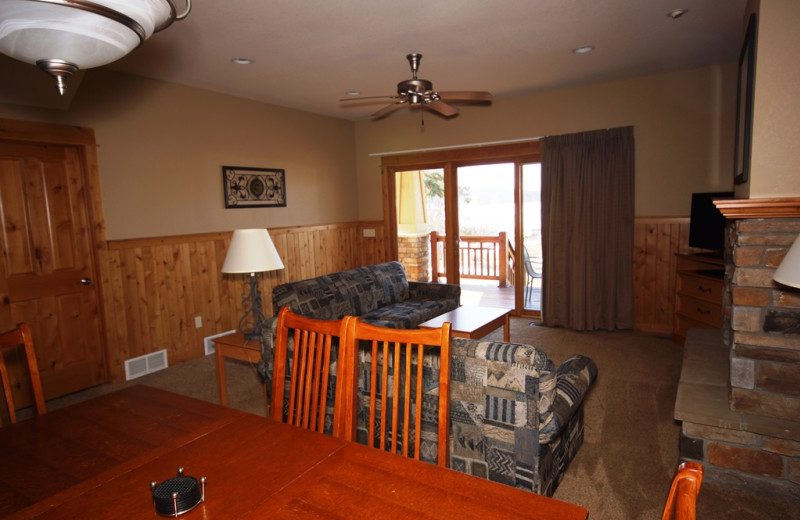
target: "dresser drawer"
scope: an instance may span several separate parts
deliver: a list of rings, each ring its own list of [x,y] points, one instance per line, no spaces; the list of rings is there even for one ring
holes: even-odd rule
[[[721,305],[722,301],[722,297],[723,281],[711,278],[696,275],[688,273],[680,273],[677,282],[678,286],[676,291],[680,294],[697,298]]]
[[[681,315],[692,320],[704,323],[716,328],[722,327],[722,310],[721,303],[711,303],[707,301],[682,294],[677,294],[677,312]]]

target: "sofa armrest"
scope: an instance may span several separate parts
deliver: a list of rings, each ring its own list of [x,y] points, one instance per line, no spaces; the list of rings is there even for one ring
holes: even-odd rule
[[[460,303],[461,287],[455,284],[420,282],[409,281],[409,298],[413,300],[450,300],[454,302],[457,307]]]
[[[277,329],[277,316],[273,316],[265,319],[262,323],[262,332],[260,340],[261,348],[261,357],[256,366],[257,371],[266,386],[267,396],[268,400],[271,393],[273,369],[274,365],[274,347]]]
[[[556,372],[556,394],[553,402],[549,410],[540,415],[539,444],[545,444],[550,442],[559,435],[561,431],[580,407],[586,395],[596,379],[598,371],[596,364],[592,359],[581,355],[575,355],[564,361],[558,368]]]

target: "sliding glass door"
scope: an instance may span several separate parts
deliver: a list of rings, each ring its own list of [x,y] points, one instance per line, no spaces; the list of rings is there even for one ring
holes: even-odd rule
[[[385,191],[385,225],[397,242],[390,245],[405,268],[410,280],[456,283],[462,285],[462,304],[510,308],[517,314],[537,314],[540,308],[541,278],[541,228],[539,190],[540,183],[538,142],[527,142],[514,144],[385,157],[382,161]]]
[[[514,280],[515,206],[515,163],[497,163],[495,164],[467,165],[456,167],[456,183],[458,198],[458,246],[459,260],[458,265],[462,290],[462,304],[507,308],[515,308]]]
[[[541,292],[543,273],[541,213],[541,163],[536,163],[527,163],[522,165],[522,227],[521,231],[522,239],[522,264],[524,271],[524,280],[522,304],[524,310],[541,312]]]

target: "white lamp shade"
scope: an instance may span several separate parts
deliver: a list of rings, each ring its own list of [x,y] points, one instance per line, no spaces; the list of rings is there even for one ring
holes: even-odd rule
[[[791,287],[800,288],[800,235],[792,245],[773,276],[774,281]]]
[[[0,4],[0,52],[21,61],[34,64],[41,60],[62,60],[73,64],[82,69],[104,65],[120,59],[138,46],[175,17],[174,6],[167,0],[91,0],[102,8],[97,11],[113,11],[120,19],[129,18],[141,27],[142,35],[122,22],[97,13],[56,2],[21,0],[3,0]]]
[[[232,238],[222,269],[223,273],[251,273],[275,270],[284,268],[282,261],[266,229],[242,229],[234,231]]]

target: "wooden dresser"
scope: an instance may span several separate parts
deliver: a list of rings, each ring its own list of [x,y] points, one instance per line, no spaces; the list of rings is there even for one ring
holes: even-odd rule
[[[676,264],[676,281],[675,314],[672,336],[674,342],[683,344],[687,329],[692,328],[720,329],[722,325],[722,297],[724,273],[724,262],[722,258],[703,254],[678,254]]]

